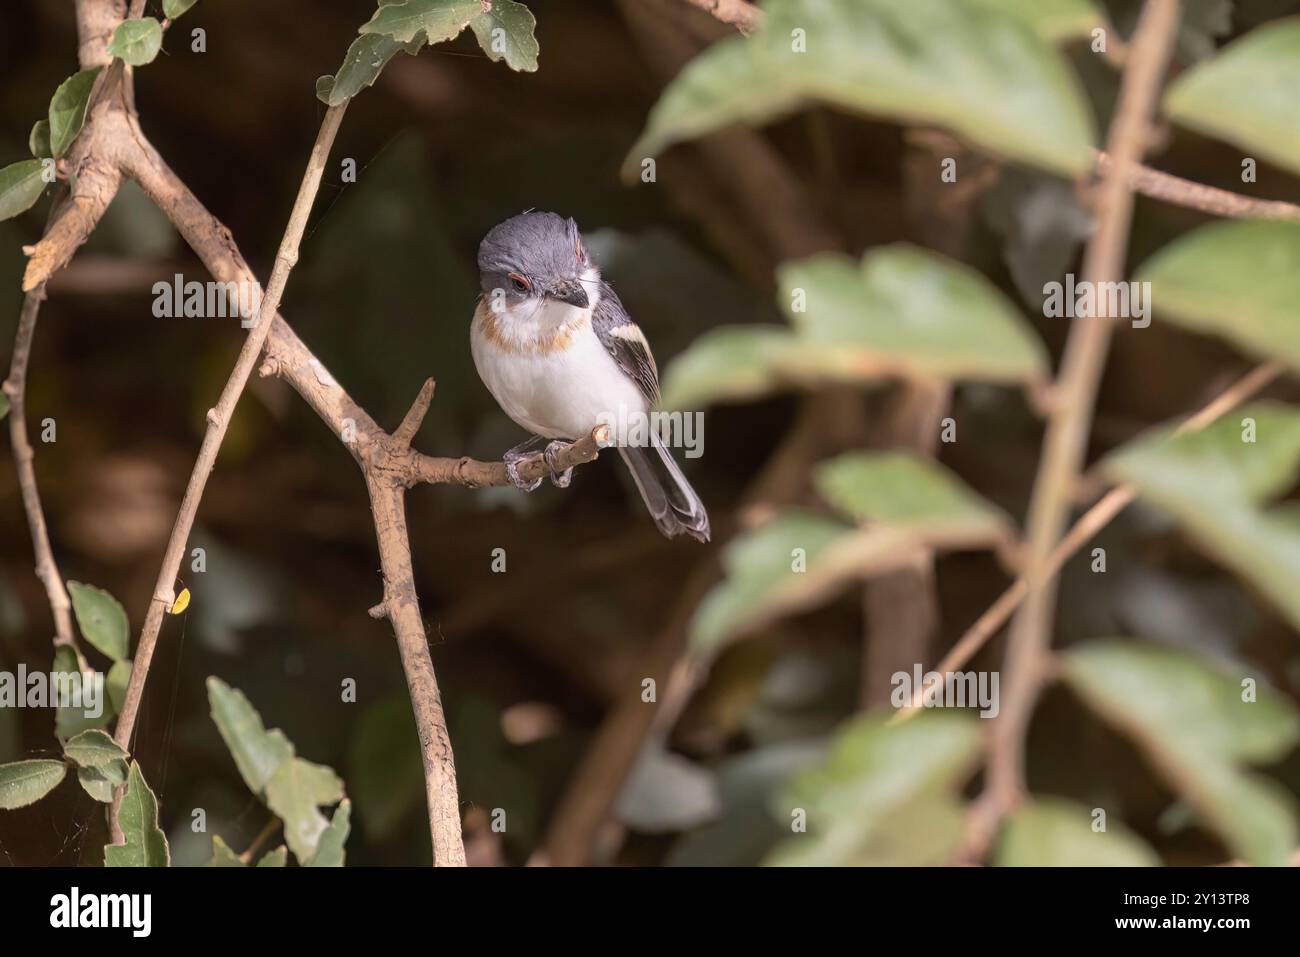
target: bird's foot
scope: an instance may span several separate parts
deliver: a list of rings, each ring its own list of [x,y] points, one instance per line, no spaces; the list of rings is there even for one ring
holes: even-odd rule
[[[548,444],[543,453],[543,459],[549,471],[552,484],[558,488],[567,488],[571,483],[573,467],[559,471],[555,463],[555,456],[569,445],[568,443],[560,440],[555,440]]]
[[[526,480],[519,474],[518,467],[520,463],[531,457],[532,453],[523,452],[513,449],[504,454],[503,459],[509,480],[514,487],[525,492],[532,492],[540,486],[542,481],[540,477],[531,481]]]

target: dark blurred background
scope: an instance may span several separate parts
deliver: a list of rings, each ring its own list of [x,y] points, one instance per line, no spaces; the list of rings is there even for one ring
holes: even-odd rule
[[[955,210],[932,197],[932,143],[897,126],[813,109],[765,130],[726,133],[668,153],[653,184],[623,184],[617,171],[662,87],[684,61],[729,30],[678,0],[528,0],[539,21],[540,72],[520,75],[488,61],[470,36],[401,58],[349,108],[282,309],[302,338],[380,424],[395,426],[427,375],[438,381],[433,410],[415,444],[426,453],[495,458],[522,438],[479,383],[467,348],[478,240],[495,222],[531,206],[574,216],[664,366],[700,333],[721,323],[775,320],[773,267],[824,248],[851,252],[905,238],[972,262],[1018,301],[1074,263],[1081,234],[1070,185],[1023,172],[991,176]],[[268,814],[245,789],[208,716],[203,680],[213,673],[239,689],[312,760],[336,767],[357,807],[349,864],[416,864],[429,860],[418,748],[391,630],[366,616],[381,586],[364,484],[339,443],[286,386],[258,380],[238,408],[190,541],[207,549],[207,572],[183,575],[194,596],[189,613],[166,621],[136,736],[178,863],[206,862],[209,837],[190,833],[190,809],[205,808],[209,827],[239,849],[261,830]],[[807,404],[794,396],[709,411],[704,458],[687,467],[714,516],[714,545],[660,539],[608,460],[580,469],[568,491],[415,489],[408,504],[420,596],[450,723],[473,863],[523,863],[537,847],[603,714],[639,693],[647,651],[679,612],[684,584],[744,519],[741,497]],[[208,277],[165,220],[128,184],[89,243],[50,285],[30,370],[29,417],[57,420],[57,443],[37,446],[36,467],[63,575],[112,590],[138,630],[205,420],[243,337],[231,322],[154,318],[150,286],[159,279]],[[312,96],[316,76],[334,71],[373,0],[201,0],[135,84],[142,125],[167,161],[232,232],[254,269],[265,279],[324,107]],[[620,861],[750,863],[772,840],[761,793],[858,704],[861,599],[850,596],[727,652],[677,728],[673,748],[719,776],[723,807],[700,810],[685,770],[671,767],[624,803]],[[1065,638],[1120,632],[1251,656],[1295,695],[1299,680],[1286,631],[1227,575],[1186,548],[1170,527],[1136,511],[1107,531],[1107,546],[1135,556],[1099,591],[1078,562],[1065,577]],[[1100,767],[1128,821],[1174,861],[1214,860],[1222,851],[1165,814],[1171,799],[1128,746],[1053,691],[1034,730],[1052,740],[1031,762],[1044,788],[1087,794]],[[1204,400],[1247,364],[1228,349],[1166,329],[1119,339],[1098,414],[1098,452]],[[9,0],[0,37],[0,162],[20,158],[56,84],[77,68],[71,2]],[[1010,390],[969,386],[955,396],[966,437],[942,457],[975,488],[1019,517],[1031,479],[1041,428],[1025,396]],[[0,667],[46,665],[51,630],[6,447],[0,472]],[[103,842],[103,811],[69,782],[47,801],[0,819],[0,865],[97,862]],[[943,648],[1007,582],[993,557],[965,554],[940,562]],[[1181,175],[1296,202],[1300,185],[1280,175],[1242,186],[1232,150],[1180,132],[1160,162]],[[0,344],[12,341],[23,246],[39,237],[47,202],[0,226]],[[824,395],[819,451],[863,445],[885,397]],[[1187,62],[1287,4],[1243,2],[1227,27],[1192,2],[1180,52]],[[0,762],[52,752],[51,714],[0,709]],[[1140,201],[1131,261],[1202,219],[1196,213]],[[1073,56],[1104,124],[1117,75],[1096,57]],[[1034,318],[1054,351],[1066,326]],[[184,33],[206,29],[207,53],[191,53]],[[341,159],[356,159],[358,183],[340,182]],[[344,678],[357,679],[357,704],[339,701]],[[487,827],[495,807],[509,814],[505,835]],[[1132,4],[1113,4],[1114,22],[1128,29]],[[507,572],[490,571],[495,548],[506,549]]]

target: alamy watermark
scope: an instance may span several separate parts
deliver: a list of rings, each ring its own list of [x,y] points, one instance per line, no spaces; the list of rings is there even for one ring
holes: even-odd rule
[[[1088,318],[1100,316],[1131,319],[1132,328],[1147,328],[1151,321],[1151,282],[1128,281],[1095,283],[1087,280],[1076,281],[1073,274],[1067,274],[1063,283],[1054,280],[1043,285],[1044,300],[1043,313],[1046,318]]]
[[[182,274],[176,273],[171,281],[161,280],[153,285],[153,316],[161,318],[240,318],[242,327],[251,328],[264,294],[261,285],[254,281],[226,282],[185,280]]]
[[[904,671],[895,672],[891,677],[891,704],[896,708],[906,708],[914,705],[925,708],[951,707],[956,708],[978,707],[981,718],[995,718],[999,712],[999,672],[922,672],[921,664],[915,664],[911,673]]]
[[[28,671],[24,664],[19,664],[17,672],[0,671],[0,708],[70,708],[82,711],[86,719],[97,719],[104,714],[105,690],[103,674],[98,672],[60,672]]]
[[[687,459],[699,458],[703,453],[704,416],[702,412],[688,412],[655,410],[649,412],[629,408],[621,403],[617,412],[603,411],[597,418],[598,425],[608,429],[608,437],[603,444],[607,446],[624,446],[647,447],[652,444],[652,436],[658,439],[659,444],[672,448],[682,448]]]

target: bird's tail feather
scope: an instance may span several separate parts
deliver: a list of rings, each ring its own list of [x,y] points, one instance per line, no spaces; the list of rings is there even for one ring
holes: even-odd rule
[[[682,473],[669,450],[652,434],[650,447],[620,445],[619,450],[655,524],[664,535],[670,538],[684,533],[701,542],[707,542],[710,537],[710,525],[706,510],[701,500]]]

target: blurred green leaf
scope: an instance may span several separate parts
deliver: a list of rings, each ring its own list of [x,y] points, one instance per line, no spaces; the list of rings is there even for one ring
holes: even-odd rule
[[[282,845],[266,853],[257,863],[256,867],[283,867],[287,866],[287,860],[288,852],[286,846]]]
[[[101,68],[97,67],[76,73],[63,82],[57,89],[50,102],[48,114],[52,155],[57,158],[65,154],[81,130],[91,91]]]
[[[29,209],[40,197],[47,185],[43,177],[44,162],[38,158],[15,163],[0,169],[0,220],[10,219]],[[6,410],[8,402],[6,397]]]
[[[351,803],[344,798],[335,810],[330,824],[320,836],[315,854],[306,865],[312,867],[343,867],[345,862],[345,844],[350,832],[350,821]]]
[[[661,405],[667,409],[692,409],[716,401],[733,401],[757,398],[777,390],[783,381],[778,370],[779,358],[801,348],[791,329],[775,326],[744,326],[732,325],[711,330],[701,336],[686,350],[673,359],[665,370]]]
[[[1300,461],[1300,410],[1272,403],[1259,403],[1243,408],[1202,430],[1175,435],[1169,425],[1127,444],[1103,461],[1102,470],[1111,480],[1135,484],[1142,497],[1174,516],[1197,544],[1248,580],[1273,601],[1294,626],[1300,627],[1300,506],[1293,502],[1269,505],[1269,500],[1285,492],[1294,483]],[[1246,441],[1246,419],[1253,420],[1254,441]]]
[[[50,133],[50,124],[45,118],[36,122],[33,126],[29,136],[29,149],[33,157],[40,159],[52,156]]]
[[[64,744],[64,755],[79,766],[98,768],[117,762],[125,761],[129,754],[122,748],[103,730],[91,729],[74,736]]]
[[[343,783],[330,768],[295,756],[280,765],[267,783],[266,798],[268,807],[283,820],[287,845],[300,862],[310,861],[315,853],[319,842],[329,823],[319,811],[317,806],[333,804],[343,798]]]
[[[170,857],[166,836],[158,825],[158,810],[156,798],[144,779],[138,763],[133,761],[130,766],[127,788],[120,808],[119,821],[124,838],[124,844],[111,844],[104,847],[105,867],[164,867],[169,865]]]
[[[7,395],[0,394],[0,420],[3,420],[9,412],[11,407],[10,401]]]
[[[772,810],[779,821],[788,827],[798,811],[806,814],[807,832],[791,834],[766,862],[781,865],[934,865],[948,862],[961,837],[960,788],[973,771],[981,755],[982,731],[979,720],[957,712],[925,711],[908,720],[891,724],[892,713],[864,715],[849,721],[837,735],[825,763],[798,775]]]
[[[328,105],[337,105],[357,95],[363,87],[372,86],[391,58],[399,52],[415,56],[426,43],[423,33],[417,33],[410,41],[402,43],[382,34],[372,34],[359,37],[350,45],[339,71],[334,76],[323,76],[318,79],[316,88],[318,98]]]
[[[181,16],[194,6],[197,0],[163,0],[163,10],[164,14],[168,19],[175,20]]]
[[[275,729],[267,732],[259,714],[239,690],[231,688],[216,677],[208,677],[207,684],[212,717],[242,776],[251,792],[261,795],[278,769],[293,757],[294,749],[281,730]]]
[[[1039,379],[1046,371],[1046,352],[1014,305],[981,274],[961,264],[925,250],[900,244],[873,250],[858,264],[840,254],[822,254],[802,261],[783,264],[778,271],[781,301],[802,339],[820,348],[819,360],[823,371],[851,380],[893,373],[1000,382],[1020,382]],[[795,311],[795,293],[800,289],[806,294],[805,311]]]
[[[721,809],[715,777],[711,771],[681,756],[668,751],[663,746],[652,741],[643,747],[618,796],[614,811],[617,820],[632,829],[648,833],[668,833],[686,830],[716,819]]]
[[[1147,844],[1117,821],[1108,821],[1106,831],[1093,831],[1091,810],[1073,802],[1049,798],[1036,798],[1017,809],[1008,817],[995,849],[993,862],[998,866],[1071,867],[1116,867],[1159,866],[1159,858]]]
[[[15,809],[35,803],[55,788],[62,780],[66,772],[66,766],[61,760],[35,759],[0,765],[0,809]]]
[[[1145,752],[1155,769],[1194,807],[1203,822],[1222,836],[1233,853],[1256,865],[1283,865],[1299,839],[1294,798],[1274,782],[1242,770],[1239,765],[1279,761],[1300,739],[1300,716],[1284,697],[1261,685],[1252,701],[1243,688],[1244,675],[1230,675],[1191,655],[1153,646],[1105,640],[1076,647],[1064,655],[1063,678],[1082,699]]]
[[[536,19],[527,6],[514,0],[493,0],[491,9],[474,17],[470,24],[481,47],[492,61],[499,61],[504,58],[511,70],[531,72],[538,69],[539,46],[534,34]]]
[[[1220,138],[1296,173],[1300,173],[1300,112],[1296,107],[1296,91],[1300,86],[1300,19],[1290,18],[1261,26],[1237,40],[1211,59],[1205,60],[1178,76],[1165,95],[1164,110],[1178,123],[1205,134]]]
[[[246,866],[239,857],[220,836],[213,834],[212,839],[212,849],[213,855],[207,866],[216,867],[242,867]]]
[[[160,51],[162,42],[162,29],[159,21],[151,16],[137,19],[128,19],[119,24],[112,36],[107,49],[110,54],[135,67],[146,65],[154,60]]]
[[[125,659],[129,646],[129,625],[126,614],[120,603],[109,592],[96,587],[69,580],[67,586],[79,628],[86,641],[115,662]]]
[[[425,32],[431,45],[454,38],[483,10],[480,0],[381,0],[381,4],[370,20],[359,29],[360,34],[383,34],[401,42],[410,42],[419,32]]]
[[[1011,525],[1008,517],[965,486],[960,479],[938,463],[903,452],[851,452],[819,464],[813,474],[815,487],[822,498],[842,513],[859,522],[880,523],[912,529],[930,539],[953,543],[988,544],[1006,536]]]
[[[751,38],[730,38],[712,46],[688,65],[669,86],[651,112],[644,133],[627,158],[628,170],[675,142],[699,136],[737,122],[759,123],[784,115],[805,102],[820,102],[873,116],[886,116],[911,123],[938,124],[997,154],[1073,176],[1090,168],[1094,126],[1079,83],[1063,59],[1016,16],[965,0],[915,0],[903,5],[891,0],[771,0],[763,27]]]
[[[1045,40],[1060,41],[1088,35],[1094,28],[1107,26],[1107,20],[1090,0],[966,0],[974,6],[984,7],[1002,12],[1023,21]]]
[[[1213,224],[1191,231],[1159,251],[1141,267],[1134,279],[1151,283],[1151,298],[1161,317],[1193,331],[1221,336],[1257,357],[1282,360],[1295,369],[1300,369],[1300,223],[1239,221]]]

